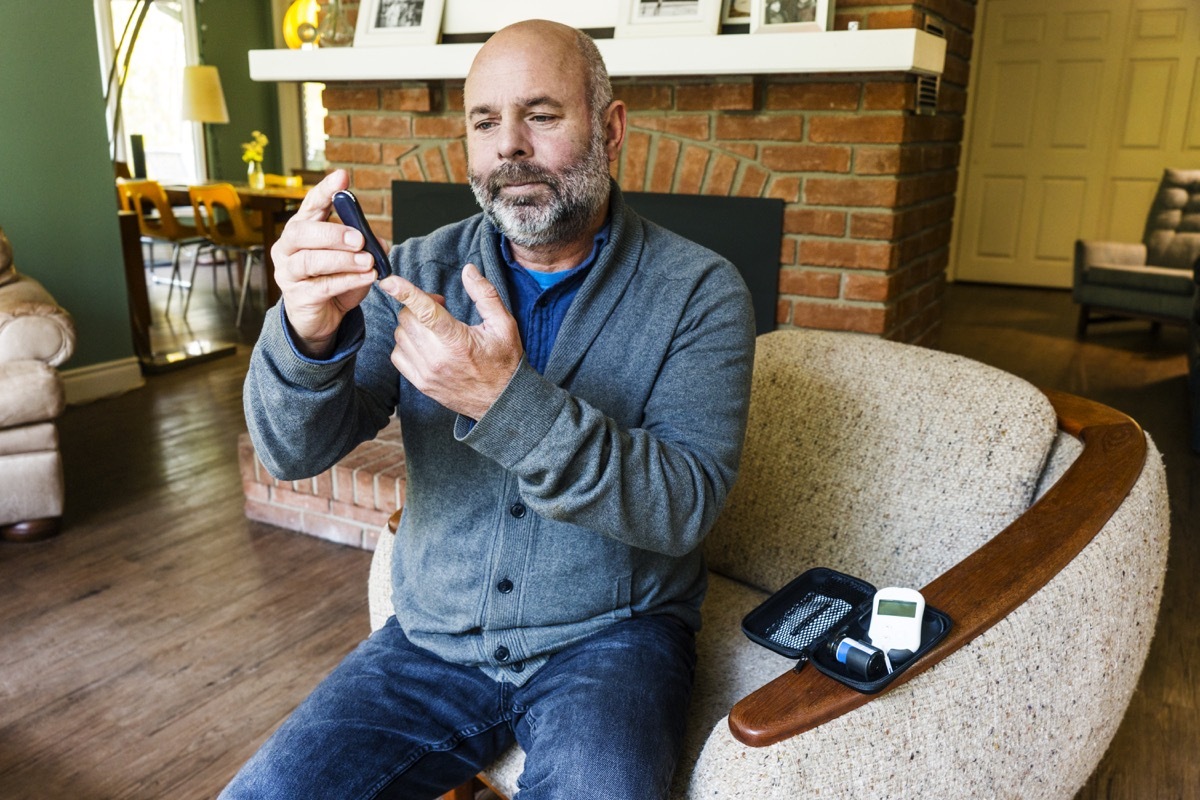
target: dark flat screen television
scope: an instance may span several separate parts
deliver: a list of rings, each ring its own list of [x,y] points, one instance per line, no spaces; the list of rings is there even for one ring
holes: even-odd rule
[[[761,334],[775,329],[780,247],[782,232],[784,202],[778,199],[624,192],[625,201],[641,215],[722,255],[737,267],[751,292],[757,333]],[[397,243],[413,236],[424,235],[444,225],[478,214],[479,208],[468,186],[459,184],[393,181],[393,237]]]

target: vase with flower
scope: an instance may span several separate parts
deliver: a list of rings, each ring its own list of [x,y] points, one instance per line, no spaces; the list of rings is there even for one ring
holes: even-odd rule
[[[255,130],[252,134],[252,141],[242,143],[242,159],[247,165],[247,181],[250,187],[256,189],[262,189],[265,185],[265,180],[262,163],[264,155],[264,150],[269,141],[267,137],[259,131]]]

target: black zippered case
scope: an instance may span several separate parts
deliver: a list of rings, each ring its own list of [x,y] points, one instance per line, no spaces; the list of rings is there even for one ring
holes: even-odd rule
[[[946,635],[953,626],[949,616],[927,604],[923,620],[921,644],[916,652],[899,662],[892,658],[893,671],[870,681],[854,673],[836,659],[836,645],[847,637],[869,643],[867,635],[876,587],[859,578],[825,568],[814,568],[805,572],[772,595],[743,618],[742,629],[751,640],[786,657],[798,660],[797,671],[809,661],[822,673],[864,694],[879,693]]]

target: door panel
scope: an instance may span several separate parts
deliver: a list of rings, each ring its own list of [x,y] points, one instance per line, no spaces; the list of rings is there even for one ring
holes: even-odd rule
[[[959,207],[955,270],[957,279],[1024,285],[1069,287],[1074,239],[1082,238],[1139,241],[1155,189],[1164,167],[1200,168],[1200,3],[1187,0],[988,0],[981,5],[978,48],[973,68],[977,71],[964,167],[963,195]]]

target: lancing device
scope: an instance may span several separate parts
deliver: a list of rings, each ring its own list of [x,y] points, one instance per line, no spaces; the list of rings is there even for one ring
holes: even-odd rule
[[[343,223],[360,231],[365,239],[365,250],[371,254],[373,258],[378,278],[382,280],[391,274],[390,266],[387,257],[377,239],[372,232],[359,202],[353,193],[347,190],[340,190],[333,195],[332,202],[334,208]]]

